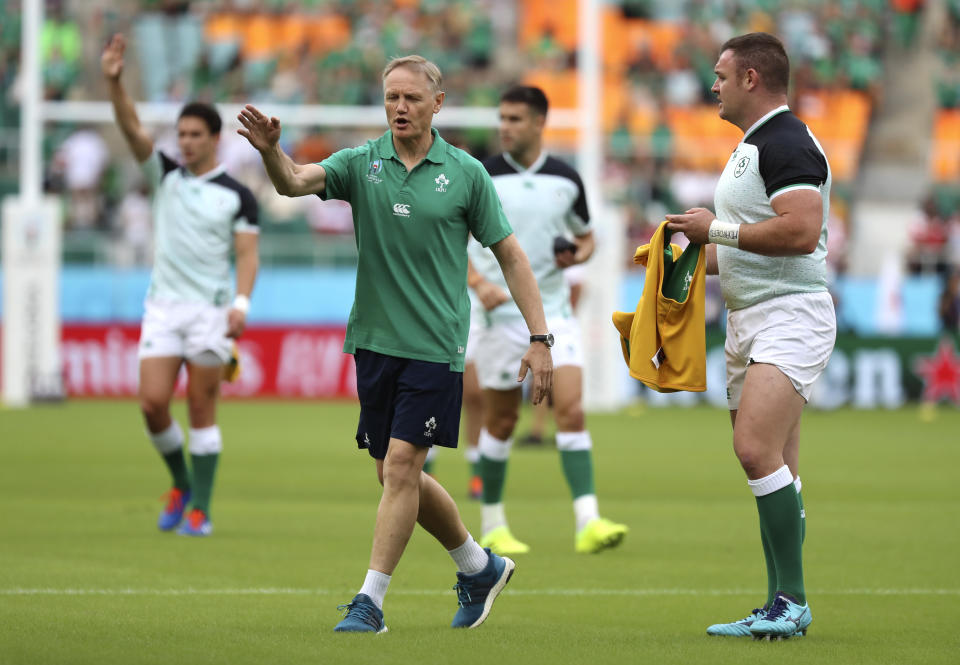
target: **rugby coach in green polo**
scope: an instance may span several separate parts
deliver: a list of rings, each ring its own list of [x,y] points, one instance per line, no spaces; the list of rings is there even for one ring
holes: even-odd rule
[[[336,153],[318,164],[297,164],[279,148],[280,122],[249,105],[240,112],[241,133],[259,152],[277,192],[289,196],[309,195],[345,200],[351,204],[359,258],[354,303],[349,319],[343,352],[355,354],[360,412],[356,443],[374,458],[382,489],[366,579],[334,631],[379,633],[385,631],[383,600],[393,572],[417,522],[443,545],[457,565],[458,605],[452,627],[480,626],[515,569],[515,562],[480,547],[465,528],[453,499],[437,481],[421,471],[430,445],[457,447],[462,393],[462,374],[469,324],[466,247],[469,234],[493,251],[530,331],[530,346],[520,364],[518,382],[532,370],[535,402],[539,402],[552,388],[551,336],[547,328],[538,288],[527,258],[507,222],[491,179],[479,161],[444,141],[431,124],[444,99],[440,69],[422,57],[413,55],[389,61],[382,75],[388,130],[378,139]]]

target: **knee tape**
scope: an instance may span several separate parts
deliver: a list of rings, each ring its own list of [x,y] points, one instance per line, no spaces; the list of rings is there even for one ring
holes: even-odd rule
[[[216,425],[198,429],[191,428],[189,432],[189,449],[191,454],[196,455],[205,455],[216,454],[220,452],[222,448],[222,442],[220,428]]]
[[[559,451],[569,451],[567,452],[590,450],[592,449],[592,439],[589,432],[584,430],[579,432],[556,432],[557,447]]]
[[[506,461],[509,457],[513,441],[512,437],[505,441],[500,440],[496,438],[483,428],[480,433],[478,449],[481,455],[496,461]]]
[[[148,431],[148,435],[155,447],[161,455],[167,455],[183,447],[184,437],[183,432],[177,421],[173,420],[170,426],[164,431],[157,433],[152,433]]]

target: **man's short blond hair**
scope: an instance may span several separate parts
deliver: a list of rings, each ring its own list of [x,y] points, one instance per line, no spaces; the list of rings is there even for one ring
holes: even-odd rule
[[[382,78],[384,82],[388,74],[399,67],[408,67],[424,74],[429,81],[434,94],[441,92],[442,88],[442,75],[438,66],[432,62],[419,55],[409,55],[394,58],[388,62],[383,71]]]

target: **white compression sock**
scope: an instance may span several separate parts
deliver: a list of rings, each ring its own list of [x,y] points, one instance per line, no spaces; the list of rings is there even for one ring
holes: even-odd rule
[[[507,521],[505,515],[504,503],[500,502],[495,504],[482,504],[481,509],[481,533],[485,536],[493,530],[497,528],[507,526]]]
[[[466,541],[460,546],[448,552],[458,567],[458,571],[468,575],[473,575],[478,573],[486,568],[489,558],[485,550],[468,534]]]
[[[574,512],[575,510],[576,530],[578,531],[585,527],[590,521],[599,517],[598,502],[596,495],[592,494],[587,494],[576,498],[573,502]]]
[[[359,592],[367,595],[371,598],[378,608],[382,609],[385,595],[392,576],[370,569],[368,569],[363,585]]]

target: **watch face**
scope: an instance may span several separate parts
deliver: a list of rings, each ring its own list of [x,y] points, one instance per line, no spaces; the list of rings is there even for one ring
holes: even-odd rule
[[[531,335],[530,339],[531,343],[537,342],[541,342],[548,348],[552,348],[554,344],[554,337],[552,333],[548,333],[544,335]]]

